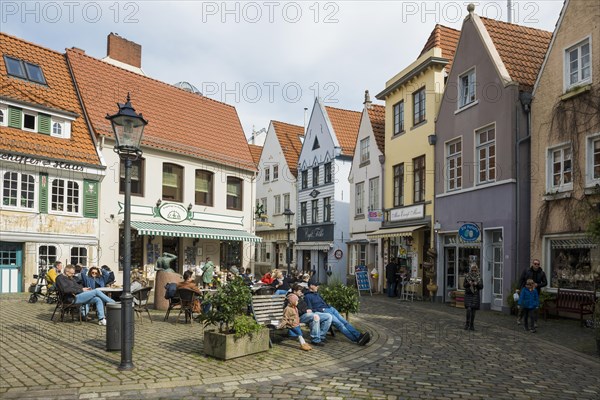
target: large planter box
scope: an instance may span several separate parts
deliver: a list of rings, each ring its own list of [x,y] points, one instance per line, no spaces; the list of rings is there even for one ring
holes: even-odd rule
[[[268,351],[269,347],[269,329],[265,328],[256,333],[238,338],[235,338],[234,334],[222,334],[215,331],[204,331],[204,354],[220,359],[226,360],[261,352]]]

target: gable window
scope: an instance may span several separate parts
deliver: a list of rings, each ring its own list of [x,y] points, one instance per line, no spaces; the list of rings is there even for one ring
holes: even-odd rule
[[[549,149],[548,160],[549,164],[548,169],[549,189],[552,190],[561,191],[572,190],[573,183],[572,182],[572,170],[571,147],[570,144]]]
[[[35,184],[34,176],[32,175],[8,171],[3,174],[2,206],[5,206],[32,209],[34,208]]]
[[[413,125],[416,125],[420,123],[425,121],[426,116],[425,109],[425,104],[426,98],[425,87],[424,87],[414,93],[413,94]]]
[[[331,220],[331,197],[327,197],[323,199],[323,207],[324,209],[323,222],[330,222]]]
[[[380,209],[379,204],[379,177],[377,177],[369,180],[369,205],[368,210],[371,211]]]
[[[587,144],[586,171],[587,170],[586,177],[587,175],[586,183],[589,187],[594,184],[600,183],[600,136],[598,135],[592,137],[588,137]]]
[[[270,167],[266,167],[264,170],[264,182],[269,182],[270,180]]]
[[[460,138],[447,144],[446,149],[446,168],[447,172],[446,179],[446,188],[448,192],[462,188],[462,141]]]
[[[203,170],[195,170],[195,205],[213,206],[213,195],[214,191],[213,186],[213,173],[209,171]]]
[[[404,101],[400,101],[400,102],[394,105],[393,107],[394,129],[393,134],[396,135],[401,133],[404,132]]]
[[[144,194],[143,190],[144,172],[144,159],[140,158],[139,159],[132,161],[131,176],[131,195],[143,196]],[[121,160],[120,165],[120,176],[119,189],[120,193],[125,193],[125,164],[123,160]]]
[[[63,128],[63,127],[62,123],[58,122],[53,122],[52,129],[52,135],[55,136],[62,136]]]
[[[484,183],[495,181],[496,158],[495,149],[495,127],[493,126],[476,131],[476,139],[478,159],[478,183]]]
[[[31,81],[32,82],[43,84],[47,84],[46,83],[42,70],[40,66],[35,64],[5,55],[4,58],[7,71],[8,75]]]
[[[318,223],[318,199],[316,199],[311,201],[311,223],[315,224]]]
[[[314,167],[312,170],[312,186],[314,187],[319,185],[319,167]]]
[[[278,165],[274,165],[273,168],[273,181],[279,180],[278,179]]]
[[[54,211],[70,213],[79,213],[79,204],[80,200],[79,185],[77,182],[63,179],[53,179],[51,187],[51,210]]]
[[[366,137],[360,141],[360,164],[366,163],[370,160],[369,147],[370,138]]]
[[[331,162],[329,162],[324,164],[324,183],[331,183],[332,181],[332,166]]]
[[[393,206],[396,207],[404,205],[404,163],[393,166]]]
[[[262,207],[263,215],[267,216],[268,214],[267,206],[268,204],[266,196],[265,198],[261,198],[261,203]]]
[[[283,195],[283,199],[284,207],[283,205],[284,210],[289,209],[290,209],[290,195],[291,194],[287,193]]]
[[[319,143],[318,138],[314,138],[316,139],[314,140],[312,150],[315,150],[320,148],[320,144]]]
[[[57,250],[56,246],[50,245],[40,245],[38,249],[38,263],[46,267],[51,266],[58,260],[57,255]]]
[[[420,157],[413,159],[414,177],[414,203],[425,201],[425,156],[420,156]]]
[[[23,122],[22,129],[25,130],[35,132],[37,131],[37,114],[29,112],[23,112]]]
[[[162,188],[162,199],[178,202],[183,202],[183,178],[184,168],[175,164],[165,163],[163,165]]]
[[[274,209],[274,215],[281,214],[281,195],[275,195],[274,198],[274,204],[275,202]]]
[[[360,182],[355,185],[355,214],[356,216],[363,215],[364,213],[364,182]]]
[[[232,177],[227,177],[227,209],[238,210],[242,210],[243,199],[242,186],[242,180],[238,178]]]
[[[459,77],[459,109],[475,101],[475,69],[473,68]]]
[[[88,265],[88,252],[86,247],[72,247],[71,250],[71,256],[70,263],[73,265],[79,264],[84,266]]]
[[[0,126],[6,126],[7,124],[7,119],[8,117],[6,108],[1,108],[0,106]]]
[[[307,202],[301,202],[301,225],[306,225],[307,223]]]
[[[567,86],[566,87],[567,89],[575,86],[591,82],[591,50],[589,37],[574,46],[566,50],[565,55],[565,70]]]
[[[301,172],[301,187],[302,189],[306,189],[308,186],[308,170],[307,172],[306,170]]]

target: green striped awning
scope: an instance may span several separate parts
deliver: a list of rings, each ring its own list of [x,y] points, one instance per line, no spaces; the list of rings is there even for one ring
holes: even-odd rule
[[[131,227],[137,230],[140,235],[166,236],[221,240],[255,242],[261,242],[262,238],[245,231],[228,229],[213,228],[183,225],[135,221],[131,221]]]

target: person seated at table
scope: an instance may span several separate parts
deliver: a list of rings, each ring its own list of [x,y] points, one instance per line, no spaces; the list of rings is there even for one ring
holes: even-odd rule
[[[261,282],[268,285],[272,285],[276,278],[277,274],[279,271],[277,269],[271,270],[273,271],[268,272],[262,277]]]
[[[111,279],[110,276],[110,272],[99,268],[95,266],[89,268],[83,267],[81,273],[82,286],[94,289],[102,287],[107,287]]]
[[[177,290],[182,289],[187,289],[192,291],[200,295],[201,291],[194,281],[193,275],[193,271],[185,271],[183,275],[183,281],[178,283],[177,284]],[[196,298],[192,307],[192,313],[200,313],[200,299]]]
[[[325,313],[315,312],[311,309],[309,309],[304,298],[305,289],[300,284],[296,283],[291,287],[292,292],[290,293],[297,295],[299,299],[297,307],[301,323],[307,324],[310,328],[311,345],[319,346],[323,346],[326,339],[326,335],[329,330],[332,323],[332,315]]]
[[[65,295],[74,297],[74,303],[79,304],[85,308],[85,317],[87,321],[87,313],[90,304],[95,304],[99,321],[99,325],[106,326],[106,320],[104,312],[104,307],[106,303],[114,303],[114,301],[98,289],[85,288],[75,281],[75,267],[68,265],[65,267],[64,274],[58,275],[56,284],[59,290]]]
[[[289,280],[285,286],[284,285],[284,279],[282,271],[277,271],[277,275],[276,275],[272,285],[275,289],[275,295],[279,295],[286,294],[289,290]]]
[[[309,282],[309,290],[304,297],[307,304],[308,308],[314,311],[327,313],[332,316],[332,325],[335,327],[351,341],[360,345],[365,345],[370,341],[371,337],[369,332],[365,332],[361,333],[342,317],[338,311],[333,307],[326,303],[318,292],[319,282]]]
[[[310,275],[306,273],[303,273],[298,280],[298,284],[304,288],[304,289],[308,289],[309,282],[310,278]]]

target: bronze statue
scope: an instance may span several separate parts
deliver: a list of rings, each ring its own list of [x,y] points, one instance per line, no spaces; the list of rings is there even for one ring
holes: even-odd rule
[[[177,259],[176,255],[165,252],[164,252],[161,257],[158,258],[156,262],[154,269],[156,271],[175,272],[171,267],[171,263]]]

